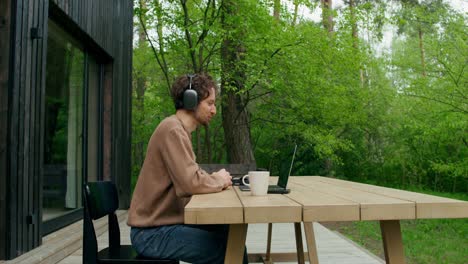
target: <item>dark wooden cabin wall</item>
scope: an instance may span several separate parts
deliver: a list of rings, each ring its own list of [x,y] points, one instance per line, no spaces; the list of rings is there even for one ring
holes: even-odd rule
[[[8,89],[9,63],[10,33],[11,7],[11,0],[6,0],[4,1],[0,1],[0,259],[5,259],[7,254],[6,243],[7,239],[6,224],[7,218],[5,217],[7,213],[7,181],[8,170],[7,168],[8,126],[8,97],[9,93]]]
[[[7,119],[7,152],[6,156],[7,170],[6,175],[1,175],[5,179],[6,193],[6,213],[1,215],[3,228],[5,229],[6,243],[3,248],[6,248],[5,258],[12,258],[40,245],[41,212],[40,185],[40,170],[42,153],[41,134],[42,93],[44,85],[43,75],[44,57],[46,44],[45,27],[47,19],[48,0],[25,0],[21,1],[11,1],[10,42],[8,60],[8,77],[7,84],[8,88]],[[31,34],[31,28],[40,28],[39,38],[33,38]]]
[[[15,155],[11,157],[17,157],[17,162],[12,162],[10,174],[12,183],[16,171],[16,187],[10,188],[16,191],[17,200],[16,217],[11,217],[18,220],[17,233],[11,232],[18,235],[16,239],[16,254],[20,254],[38,246],[40,242],[40,233],[41,222],[40,217],[41,201],[39,193],[40,189],[34,186],[40,186],[40,170],[42,153],[41,122],[42,111],[41,98],[41,93],[44,83],[41,65],[44,59],[46,40],[45,28],[47,15],[47,0],[26,0],[17,2],[18,6],[22,4],[24,9],[18,8],[23,13],[17,13],[16,23],[15,52],[15,68],[12,91],[18,92],[13,99],[13,106],[11,116],[19,119],[18,126],[11,129],[11,142],[16,142]],[[43,34],[42,38],[31,39],[31,28],[39,28]]]
[[[112,104],[111,135],[104,133],[104,142],[111,141],[110,174],[103,177],[111,179],[116,183],[118,188],[121,208],[128,208],[130,201],[130,182],[131,166],[130,162],[131,152],[131,92],[132,48],[133,20],[133,0],[52,0],[57,6],[84,32],[101,48],[112,58],[111,62],[113,71],[112,76]],[[104,163],[106,157],[104,152]],[[105,139],[110,136],[110,140]]]
[[[58,16],[66,24],[81,28],[79,34],[72,34],[86,44],[90,44],[90,49],[97,54],[107,69],[111,70],[111,77],[103,76],[108,87],[106,92],[112,95],[108,102],[112,105],[104,107],[111,110],[110,126],[104,136],[104,141],[111,145],[103,148],[110,148],[110,152],[107,156],[110,169],[110,178],[116,182],[119,188],[121,207],[128,208],[130,198],[130,156],[131,136],[130,131],[131,119],[131,69],[133,0],[51,0],[1,0],[0,5],[0,81],[0,207],[0,258],[11,259],[40,245],[41,241],[42,185],[40,173],[43,159],[42,148],[45,87],[47,35],[47,22],[49,15],[49,7],[58,9],[69,17]],[[39,28],[39,38],[32,38],[31,28]]]

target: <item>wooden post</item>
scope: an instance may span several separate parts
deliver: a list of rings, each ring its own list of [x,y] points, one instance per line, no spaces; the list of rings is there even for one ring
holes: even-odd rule
[[[296,222],[295,224],[294,222],[295,234],[296,241],[297,255],[297,260],[299,264],[303,264],[305,263],[304,258],[304,253],[302,239],[301,224],[300,222]]]
[[[272,223],[268,223],[268,233],[267,242],[266,255],[264,260],[262,261],[266,264],[273,263],[271,257],[271,249],[272,231]]]
[[[402,238],[399,220],[380,220],[380,225],[385,254],[386,264],[405,264],[404,250],[403,247]]]
[[[231,224],[229,228],[229,233],[228,237],[227,248],[225,258],[225,264],[238,264],[242,263],[243,255],[244,255],[248,224]]]
[[[313,227],[313,223],[311,222],[304,222],[304,226],[308,251],[308,255],[310,264],[318,264],[318,258],[316,245],[314,232]]]

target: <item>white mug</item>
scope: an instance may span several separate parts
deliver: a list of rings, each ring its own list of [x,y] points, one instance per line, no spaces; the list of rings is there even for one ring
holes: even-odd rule
[[[269,180],[270,172],[268,171],[249,171],[249,174],[243,176],[242,179],[242,183],[245,185],[249,186],[251,190],[251,194],[255,196],[267,195],[268,188],[269,184]],[[250,183],[246,183],[245,180],[248,177]]]

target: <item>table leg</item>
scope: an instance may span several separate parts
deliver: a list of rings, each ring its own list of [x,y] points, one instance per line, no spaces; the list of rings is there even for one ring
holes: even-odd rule
[[[306,239],[308,251],[309,264],[318,264],[318,258],[316,244],[314,232],[313,227],[313,223],[311,222],[304,222],[304,226]]]
[[[386,264],[405,264],[404,250],[403,247],[401,231],[400,224],[399,220],[380,220],[380,225],[385,254]]]
[[[299,264],[303,264],[305,263],[304,258],[304,253],[302,239],[301,224],[300,222],[298,223],[294,223],[295,233],[296,242],[297,254],[297,259]]]
[[[225,264],[241,264],[242,262],[245,246],[248,224],[231,224],[229,228],[227,247],[225,257]]]
[[[268,264],[273,263],[271,259],[271,249],[272,231],[272,223],[268,223],[268,230],[267,245],[265,259],[263,260],[264,264]]]

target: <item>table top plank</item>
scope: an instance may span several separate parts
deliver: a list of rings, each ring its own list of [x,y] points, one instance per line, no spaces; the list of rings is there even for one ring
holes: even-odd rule
[[[413,202],[390,197],[362,190],[354,189],[348,187],[321,181],[317,177],[304,176],[300,177],[291,177],[290,182],[301,185],[307,188],[315,189],[333,196],[352,201],[360,204],[360,220],[384,220],[407,219],[415,219],[416,217],[415,203]]]
[[[281,194],[269,194],[265,196],[252,196],[250,191],[241,191],[237,185],[234,188],[244,208],[244,219],[245,223],[275,223],[298,222],[302,222],[302,206],[296,202]]]
[[[431,218],[464,218],[468,217],[468,202],[459,200],[442,197],[431,195],[408,191],[373,185],[347,181],[338,179],[316,176],[312,176],[317,180],[341,186],[345,186],[353,189],[365,191],[383,195],[390,197],[413,202],[416,204],[416,218],[420,219]]]
[[[194,195],[185,209],[184,221],[188,224],[229,224],[252,223],[267,223],[327,221],[391,220],[423,218],[468,218],[468,202],[436,196],[348,181],[318,176],[295,176],[290,178],[288,187],[292,192],[285,195],[250,196],[250,192],[241,192],[236,185],[223,192],[199,195]],[[271,177],[271,182],[276,183],[277,177]]]
[[[185,206],[184,221],[187,224],[235,224],[244,222],[243,213],[243,207],[236,193],[232,187],[228,189],[217,193],[194,195],[189,203]]]
[[[292,182],[288,186],[291,190],[291,192],[285,195],[303,206],[303,222],[326,221],[360,221],[360,204],[352,201],[328,194],[316,188],[303,186]]]

